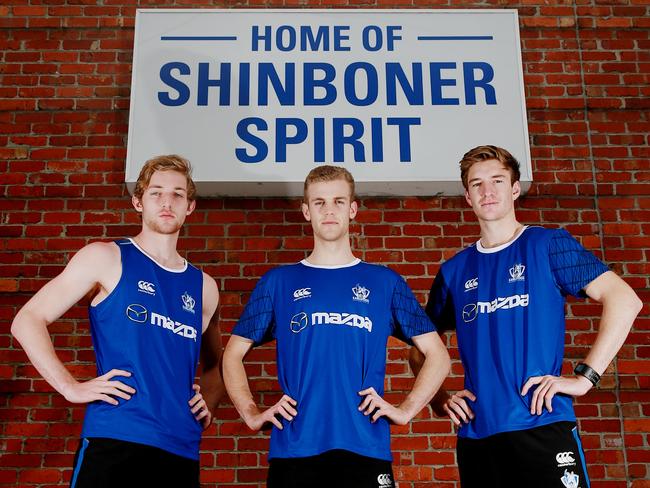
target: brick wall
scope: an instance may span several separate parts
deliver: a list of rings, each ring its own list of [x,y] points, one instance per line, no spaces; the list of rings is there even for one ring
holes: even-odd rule
[[[647,303],[650,247],[650,166],[649,133],[650,7],[647,0],[547,0],[497,1],[411,0],[251,1],[0,0],[0,366],[0,485],[41,488],[67,484],[84,410],[66,403],[37,374],[8,332],[13,315],[31,294],[59,272],[73,253],[89,241],[135,234],[140,228],[122,183],[126,141],[135,3],[141,7],[242,7],[519,8],[535,184],[520,206],[521,221],[565,226],[623,276]],[[295,200],[277,199],[204,199],[186,227],[180,244],[189,258],[218,280],[222,293],[222,329],[229,333],[258,277],[273,265],[301,260],[311,241]],[[650,318],[645,306],[629,338],[598,389],[576,402],[594,488],[650,487]],[[461,198],[409,198],[405,199],[363,199],[361,216],[353,228],[355,250],[363,259],[387,264],[405,276],[422,301],[441,262],[475,239],[479,228]],[[249,432],[227,403],[219,409],[217,422],[206,433],[202,446],[202,480],[205,486],[258,487],[265,480],[267,437]],[[456,487],[454,434],[449,421],[432,417],[428,408],[411,425],[392,429],[396,473],[402,488]],[[50,327],[59,355],[80,379],[95,373],[84,307],[79,305]],[[583,358],[596,334],[599,305],[570,300],[566,350],[569,361]],[[273,347],[256,349],[246,365],[261,402],[271,405],[277,398]],[[396,403],[412,383],[401,344],[390,342],[387,396]],[[460,388],[462,371],[456,360],[447,387]],[[454,338],[447,338],[455,359]]]

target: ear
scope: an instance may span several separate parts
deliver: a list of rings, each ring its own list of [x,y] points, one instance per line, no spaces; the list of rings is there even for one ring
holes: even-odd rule
[[[132,196],[132,204],[136,211],[140,213],[143,211],[141,200],[135,196]]]
[[[188,215],[188,216],[195,210],[196,206],[196,200],[193,200],[189,202],[187,211],[186,215]]]
[[[311,218],[309,208],[307,204],[303,202],[301,205],[301,209],[304,217],[306,221],[311,221]]]
[[[513,197],[513,201],[517,200],[521,194],[521,186],[519,181],[517,181],[513,184],[512,189]]]
[[[468,190],[465,190],[464,197],[465,195],[465,199],[469,206],[472,207],[472,204],[469,192]]]
[[[350,205],[350,210],[349,214],[350,216],[350,220],[353,220],[358,212],[358,205],[356,201],[352,201]]]

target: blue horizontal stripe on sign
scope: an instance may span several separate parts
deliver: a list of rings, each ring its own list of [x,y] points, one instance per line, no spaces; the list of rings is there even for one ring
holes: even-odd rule
[[[430,40],[437,41],[458,40],[493,40],[493,36],[418,36],[417,40]]]
[[[237,40],[237,36],[161,36],[161,41],[222,41]]]

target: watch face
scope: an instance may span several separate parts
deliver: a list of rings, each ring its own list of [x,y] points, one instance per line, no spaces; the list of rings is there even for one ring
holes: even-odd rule
[[[600,375],[594,370],[590,367],[584,363],[580,363],[574,368],[574,373],[581,375],[588,379],[594,386],[598,383],[600,379]]]

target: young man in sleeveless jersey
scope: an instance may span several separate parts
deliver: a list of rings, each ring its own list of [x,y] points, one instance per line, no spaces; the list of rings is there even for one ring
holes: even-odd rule
[[[622,345],[641,306],[640,300],[628,285],[564,230],[524,226],[516,220],[514,203],[521,194],[519,164],[506,150],[493,146],[480,146],[466,153],[460,163],[465,197],[480,222],[480,240],[443,264],[433,283],[426,311],[441,331],[455,329],[465,374],[465,388],[451,396],[441,389],[430,404],[438,415],[448,415],[458,427],[457,458],[462,488],[491,487],[588,488],[589,482],[572,403],[573,397],[583,396],[595,385]],[[603,304],[603,310],[597,337],[586,358],[576,366],[574,375],[562,376],[565,330],[565,299],[567,295],[590,298]],[[417,351],[411,351],[411,365],[416,373],[423,359]]]
[[[218,287],[213,279],[190,264],[176,252],[179,232],[186,218],[195,208],[195,189],[188,161],[177,155],[157,157],[146,162],[140,173],[132,199],[133,205],[142,218],[142,231],[133,238],[110,242],[95,242],[84,247],[72,258],[61,274],[49,282],[25,304],[16,316],[11,329],[37,370],[52,387],[72,403],[87,403],[81,441],[71,481],[71,488],[135,487],[146,486],[175,487],[199,487],[199,444],[202,430],[211,424],[212,413],[224,389],[219,370],[221,343],[215,312],[218,304]],[[97,365],[98,376],[90,381],[78,382],[57,357],[47,327],[86,295],[90,295],[89,315]],[[201,391],[194,379],[200,353],[202,361]]]
[[[313,252],[302,262],[273,269],[264,275],[255,288],[224,352],[224,380],[233,403],[247,425],[255,431],[272,424],[269,459],[268,488],[314,487],[385,488],[394,487],[390,447],[390,423],[406,425],[427,403],[449,372],[449,357],[434,327],[419,305],[405,281],[396,273],[386,267],[365,263],[352,254],[348,226],[359,210],[354,199],[354,180],[345,168],[323,165],[312,170],[305,181],[302,215],[311,223],[314,239]],[[387,343],[390,335],[415,345],[426,359],[412,390],[397,408],[383,399]],[[242,361],[250,348],[276,339],[279,386],[284,394],[276,404],[264,411],[259,409],[251,393]]]

